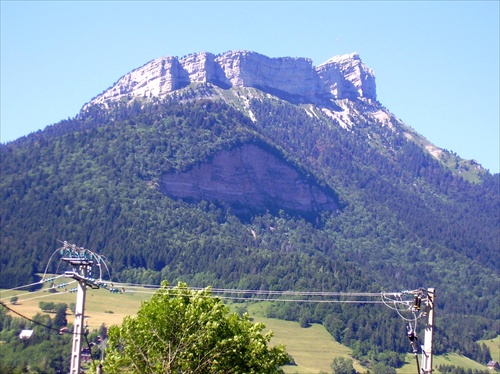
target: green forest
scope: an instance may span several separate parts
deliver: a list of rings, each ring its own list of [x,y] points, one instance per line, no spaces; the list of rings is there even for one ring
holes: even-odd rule
[[[360,114],[353,129],[347,131],[326,116],[310,116],[300,107],[278,100],[250,99],[253,120],[232,106],[219,101],[192,100],[195,91],[162,100],[121,102],[87,108],[77,115],[31,135],[1,146],[0,289],[35,283],[62,239],[104,255],[112,268],[111,280],[156,285],[165,279],[172,284],[181,281],[198,288],[207,286],[259,290],[375,292],[435,287],[438,293],[435,352],[457,352],[484,364],[492,358],[487,347],[475,341],[495,337],[499,332],[498,250],[500,213],[499,174],[482,173],[475,183],[462,178],[399,131],[384,127]],[[167,197],[159,189],[162,175],[184,171],[210,161],[218,152],[254,143],[338,196],[339,209],[303,216],[276,206],[245,215],[234,214],[231,206],[220,201],[184,201]],[[336,340],[354,349],[354,357],[368,364],[382,362],[396,367],[401,364],[400,356],[410,351],[403,323],[389,310],[363,305],[274,303],[268,317],[323,324]],[[60,271],[58,261],[50,262],[48,272]],[[364,103],[356,103],[361,114]]]

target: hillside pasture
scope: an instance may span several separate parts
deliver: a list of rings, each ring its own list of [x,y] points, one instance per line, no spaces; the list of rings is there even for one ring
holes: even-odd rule
[[[500,362],[500,336],[497,336],[497,337],[493,339],[483,340],[478,341],[479,345],[484,343],[490,350],[491,356],[492,356],[492,360],[499,362]]]

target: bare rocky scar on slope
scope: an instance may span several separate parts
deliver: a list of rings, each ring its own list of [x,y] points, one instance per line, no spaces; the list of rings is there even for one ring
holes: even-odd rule
[[[196,166],[185,172],[163,174],[160,183],[160,190],[169,197],[191,202],[207,201],[231,208],[232,212],[241,218],[248,218],[253,214],[265,213],[266,211],[275,212],[282,210],[292,215],[299,215],[309,219],[315,217],[322,211],[334,211],[339,209],[337,194],[331,189],[319,186],[317,182],[312,181],[305,177],[297,170],[284,160],[254,144],[246,144],[230,150],[225,150],[218,153],[209,161]]]

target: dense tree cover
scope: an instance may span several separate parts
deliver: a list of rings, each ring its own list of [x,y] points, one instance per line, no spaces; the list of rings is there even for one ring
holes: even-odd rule
[[[499,175],[484,174],[482,182],[474,184],[456,176],[399,131],[368,121],[359,109],[356,128],[345,130],[319,112],[312,118],[301,109],[284,102],[260,100],[250,101],[255,123],[228,105],[208,101],[180,103],[179,99],[90,107],[79,115],[15,142],[0,146],[1,163],[0,260],[0,287],[12,287],[34,282],[36,272],[43,271],[60,238],[105,255],[112,267],[114,280],[156,285],[166,278],[171,282],[184,281],[195,286],[231,287],[245,289],[329,291],[393,291],[433,286],[438,293],[436,348],[439,352],[456,351],[483,362],[490,353],[474,341],[497,335],[499,293],[498,287]],[[286,212],[256,214],[248,220],[240,220],[227,208],[212,200],[194,204],[172,200],[161,193],[158,186],[163,173],[181,171],[210,160],[216,152],[250,142],[266,146],[287,163],[339,194],[342,210],[324,213],[314,219],[291,215]],[[343,306],[320,307],[306,304],[274,304],[268,315],[310,323],[322,322],[335,338],[353,348],[356,356],[387,364],[400,362],[398,355],[409,351],[404,323],[388,310],[373,306]],[[54,273],[59,265],[53,260],[48,270]]]
[[[67,324],[65,313],[66,309],[66,303],[55,304],[56,313],[53,317],[47,314],[37,314],[32,318],[24,316],[28,318],[13,317],[7,313],[7,309],[0,305],[0,373],[5,374],[34,373],[43,374],[59,374],[69,372],[70,365],[72,341],[73,337],[71,330],[72,326]],[[98,361],[102,358],[103,345],[107,338],[107,327],[103,324],[99,329],[88,333],[83,342],[83,350],[88,350],[92,355],[92,364],[94,371]],[[19,334],[23,329],[33,330],[33,334],[30,338],[20,339]],[[60,330],[61,327],[68,327],[68,329]]]
[[[283,346],[268,347],[272,333],[261,334],[265,326],[261,323],[252,323],[247,315],[240,316],[236,313],[230,313],[229,308],[218,298],[212,296],[209,288],[199,291],[192,290],[182,283],[171,289],[165,281],[161,287],[153,296],[150,301],[143,302],[136,317],[126,317],[121,326],[112,326],[109,330],[109,340],[104,363],[104,368],[107,373],[159,373],[163,374],[176,373],[281,373],[280,366],[288,363],[289,358]]]
[[[45,374],[66,373],[69,369],[72,334],[58,334],[54,319],[45,314],[38,314],[33,318],[33,322],[20,318],[10,316],[6,313],[6,309],[0,306],[0,346],[0,372],[7,374],[25,373],[27,372]],[[32,337],[28,339],[19,339],[19,333],[24,329],[30,329],[34,330]]]
[[[308,167],[318,174],[356,208],[362,207],[367,210],[361,214],[387,223],[392,219],[397,225],[394,229],[400,235],[412,235],[426,246],[439,243],[441,247],[449,249],[492,269],[497,269],[500,264],[494,250],[497,242],[500,213],[499,184],[500,175],[484,177],[490,183],[473,184],[455,176],[424,150],[406,137],[404,133],[370,122],[370,117],[359,117],[357,126],[348,132],[320,119],[312,119],[305,112],[285,103],[278,105],[268,101],[254,100],[252,110],[257,119],[255,129],[275,143],[285,145],[289,155],[303,162],[308,161]],[[374,138],[379,142],[367,142],[367,137]]]

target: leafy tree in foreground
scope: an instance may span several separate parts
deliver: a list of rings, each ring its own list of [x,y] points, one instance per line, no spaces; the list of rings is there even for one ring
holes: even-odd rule
[[[136,317],[126,317],[121,326],[111,326],[108,332],[109,339],[104,366],[106,373],[216,373],[281,373],[280,367],[288,362],[289,358],[283,346],[268,347],[272,333],[261,334],[265,326],[261,323],[253,324],[247,315],[241,316],[230,312],[228,308],[220,299],[212,297],[210,288],[198,291],[189,289],[185,283],[179,283],[177,287],[169,288],[168,283],[163,282],[161,287],[150,300],[143,303]]]

